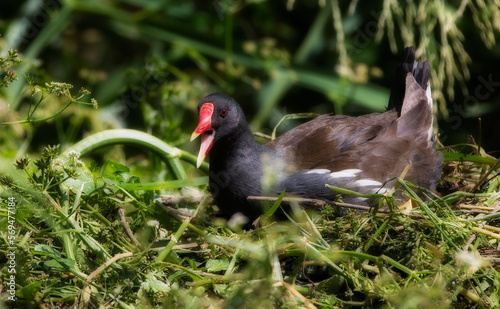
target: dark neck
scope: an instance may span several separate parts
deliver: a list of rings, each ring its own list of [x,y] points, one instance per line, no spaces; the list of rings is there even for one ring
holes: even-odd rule
[[[260,203],[246,201],[248,196],[256,196],[261,195],[262,165],[261,157],[266,148],[256,142],[248,127],[244,129],[234,133],[215,143],[210,151],[210,167],[209,178],[210,190],[218,206],[226,215],[230,216],[236,212],[241,212],[250,219],[251,222],[256,219],[256,216],[261,213]]]
[[[260,161],[261,154],[264,150],[264,147],[256,142],[248,126],[243,126],[232,134],[226,136],[214,143],[213,147],[210,151],[210,166],[211,170],[224,170],[232,165],[237,164],[241,165],[246,163],[252,165]]]

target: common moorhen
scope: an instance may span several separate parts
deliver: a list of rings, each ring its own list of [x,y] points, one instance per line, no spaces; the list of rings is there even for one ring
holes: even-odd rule
[[[388,110],[384,113],[375,113],[357,117],[322,115],[291,130],[264,145],[257,143],[249,128],[243,111],[239,104],[228,95],[217,93],[210,94],[201,100],[198,106],[199,122],[192,135],[191,141],[201,134],[201,146],[198,157],[198,167],[210,150],[209,171],[209,187],[215,202],[222,212],[229,217],[238,212],[244,214],[251,222],[263,213],[261,203],[247,200],[247,196],[277,195],[285,188],[287,194],[330,201],[334,200],[337,193],[326,188],[325,183],[367,194],[385,192],[394,186],[397,177],[409,166],[405,179],[419,186],[434,190],[441,173],[442,156],[435,151],[432,127],[433,116],[429,82],[430,68],[428,61],[415,61],[415,49],[409,46],[405,51],[404,59],[397,72],[390,96]],[[344,196],[344,201],[369,204],[369,200],[360,197]]]

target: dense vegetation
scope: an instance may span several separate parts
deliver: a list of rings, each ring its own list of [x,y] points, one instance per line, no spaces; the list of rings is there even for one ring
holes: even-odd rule
[[[249,308],[341,307],[422,308],[500,308],[500,189],[498,139],[500,50],[496,42],[500,28],[500,7],[497,1],[375,1],[371,3],[327,1],[173,1],[25,0],[0,3],[0,305],[24,308],[105,308],[206,307]],[[196,104],[206,94],[217,91],[232,95],[243,105],[253,131],[263,133],[257,138],[263,142],[285,115],[302,112],[352,114],[383,111],[403,46],[414,45],[420,58],[431,61],[433,94],[436,104],[436,138],[445,160],[438,192],[423,192],[428,202],[412,193],[411,184],[401,179],[396,189],[407,193],[407,201],[396,200],[391,193],[380,199],[380,208],[361,214],[351,209],[344,218],[333,217],[333,205],[316,206],[316,211],[295,210],[289,220],[277,222],[270,216],[261,217],[258,228],[245,232],[238,223],[221,220],[206,190],[208,164],[195,169],[197,143],[189,143],[189,137],[196,124]],[[293,116],[279,125],[278,134],[299,123]]]

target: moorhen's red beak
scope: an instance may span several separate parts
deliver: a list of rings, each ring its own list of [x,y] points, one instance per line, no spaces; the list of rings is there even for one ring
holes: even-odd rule
[[[201,144],[198,156],[197,163],[198,169],[201,164],[212,146],[215,134],[215,132],[211,126],[211,120],[214,109],[214,105],[211,103],[204,103],[201,107],[199,113],[199,121],[197,126],[191,136],[191,141],[195,140],[201,134]]]

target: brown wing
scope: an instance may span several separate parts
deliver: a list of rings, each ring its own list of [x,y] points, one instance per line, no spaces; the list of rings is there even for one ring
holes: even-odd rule
[[[297,170],[320,169],[327,169],[333,172],[349,169],[359,169],[363,171],[363,178],[384,182],[392,178],[400,176],[407,165],[411,163],[411,168],[405,178],[414,183],[434,190],[434,186],[440,174],[441,156],[435,151],[433,141],[430,135],[432,124],[432,110],[427,101],[426,94],[409,72],[406,81],[406,92],[401,116],[397,119],[397,112],[392,110],[382,114],[373,114],[357,117],[323,115],[311,121],[301,125],[289,131],[266,145],[271,149],[282,152],[279,154]]]
[[[350,168],[350,162],[339,162],[339,159],[352,161],[345,157],[345,152],[354,149],[373,139],[378,135],[391,123],[396,120],[397,115],[395,111],[389,111],[382,114],[370,114],[357,117],[322,115],[287,132],[276,139],[266,144],[271,150],[279,151],[281,156],[287,160],[287,163],[292,164],[298,170],[308,169],[325,168],[335,171]]]

